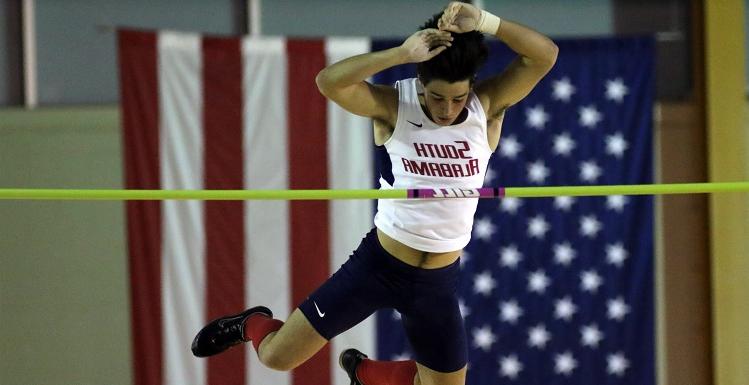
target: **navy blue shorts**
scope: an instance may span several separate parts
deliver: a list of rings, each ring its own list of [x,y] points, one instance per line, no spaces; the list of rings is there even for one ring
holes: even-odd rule
[[[414,351],[416,362],[438,372],[453,372],[463,368],[467,361],[467,346],[465,329],[459,307],[457,292],[459,276],[459,260],[448,266],[436,269],[421,269],[402,262],[383,249],[377,237],[377,232],[374,228],[366,236],[345,264],[303,302],[299,308],[319,333],[328,340],[349,329],[368,317],[377,309],[394,308],[401,314],[404,328]]]

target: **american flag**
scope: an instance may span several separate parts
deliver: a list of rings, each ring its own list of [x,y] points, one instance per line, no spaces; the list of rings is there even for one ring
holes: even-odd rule
[[[313,78],[325,64],[395,43],[361,38],[291,39],[280,37],[215,37],[191,33],[121,30],[118,35],[126,187],[136,189],[241,189],[366,188],[373,184],[371,121],[349,114],[320,96]],[[193,358],[188,347],[193,335],[209,320],[253,305],[268,305],[282,321],[311,292],[342,264],[372,224],[372,201],[268,202],[133,201],[127,204],[133,371],[134,384],[348,385],[348,378],[336,365],[337,353],[351,346],[383,360],[409,354],[393,311],[384,311],[336,338],[306,364],[289,373],[263,368],[253,351],[245,346],[206,360]],[[649,199],[617,197],[608,199],[489,201],[480,203],[473,239],[464,257],[463,306],[471,342],[469,384],[524,383],[653,383],[652,210]],[[508,112],[501,147],[491,165],[486,185],[512,186],[590,183],[645,183],[651,180],[650,128],[652,44],[646,39],[559,42],[562,53],[555,69],[528,99]],[[503,67],[511,55],[495,41],[485,75]],[[412,75],[397,67],[375,79],[385,84]],[[587,344],[581,344],[581,330],[587,330]]]
[[[483,200],[478,205],[471,242],[462,257],[461,306],[469,342],[468,385],[521,384],[655,384],[653,206],[651,197],[611,196],[592,198],[557,197],[553,198]],[[648,38],[559,40],[560,53],[556,66],[527,98],[507,111],[499,148],[490,161],[485,186],[543,186],[652,183],[653,42]],[[410,348],[403,333],[390,332],[378,336],[378,353],[381,359],[401,359],[410,357]],[[514,56],[504,46],[490,41],[492,55],[480,76],[495,74]],[[393,310],[378,314],[378,329],[399,330],[399,315]],[[413,74],[413,68],[405,66],[381,73],[376,80],[385,84]],[[382,42],[372,49],[384,48],[397,42]]]

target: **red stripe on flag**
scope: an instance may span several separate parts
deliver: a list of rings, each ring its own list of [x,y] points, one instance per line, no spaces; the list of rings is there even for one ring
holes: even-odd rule
[[[328,189],[327,160],[327,120],[326,101],[316,88],[315,76],[326,64],[323,41],[311,40],[288,40],[287,45],[289,75],[288,82],[288,100],[289,184],[291,189]],[[296,307],[329,276],[329,206],[327,201],[290,201],[291,298]],[[308,385],[331,384],[330,349],[327,345],[306,363],[292,372],[293,385]]]
[[[159,130],[159,100],[157,66],[157,35],[152,32],[120,31],[118,33],[118,45],[125,168],[125,184],[128,189],[160,189]],[[129,262],[133,356],[133,380],[135,385],[156,385],[162,383],[162,354],[161,263],[162,231],[161,206],[160,201],[128,201],[126,207]]]
[[[203,74],[203,105],[205,185],[206,189],[243,189],[243,141],[242,128],[243,124],[242,59],[239,38],[210,38],[206,37],[202,39]],[[220,316],[241,311],[245,305],[244,274],[244,207],[242,201],[205,201],[207,319],[214,319]],[[234,349],[208,359],[207,376],[209,385],[228,384],[244,384],[246,371],[245,358],[246,349]]]

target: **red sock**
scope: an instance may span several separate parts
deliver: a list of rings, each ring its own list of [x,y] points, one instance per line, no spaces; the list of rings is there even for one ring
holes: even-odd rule
[[[251,340],[256,352],[259,352],[259,347],[262,341],[267,335],[280,329],[284,323],[279,320],[271,318],[261,314],[256,314],[245,320],[244,335],[245,340]]]
[[[407,361],[377,361],[365,359],[358,365],[356,373],[358,378],[364,385],[413,385],[417,369],[415,361],[411,360]]]

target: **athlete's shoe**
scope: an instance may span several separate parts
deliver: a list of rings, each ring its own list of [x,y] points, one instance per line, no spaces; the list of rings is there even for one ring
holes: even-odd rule
[[[356,374],[356,370],[359,365],[363,359],[368,358],[368,356],[355,349],[351,348],[343,351],[339,356],[339,366],[344,370],[345,370],[348,376],[351,381],[351,385],[363,385],[358,379]]]
[[[197,357],[208,357],[220,353],[233,346],[248,341],[244,339],[244,331],[245,321],[251,316],[257,314],[265,315],[272,318],[272,314],[271,310],[263,306],[258,306],[245,310],[244,312],[215,319],[200,330],[195,337],[191,347],[193,355]]]

